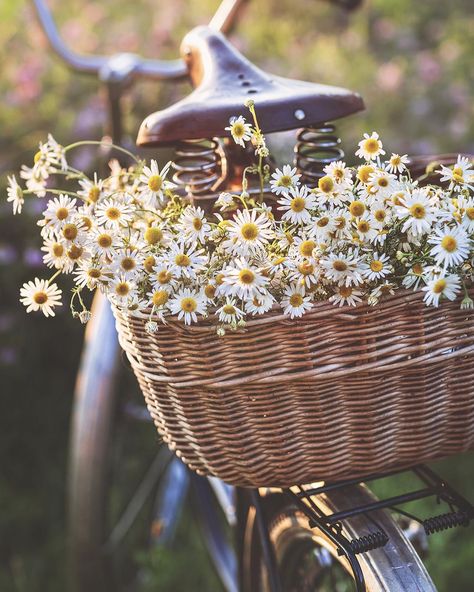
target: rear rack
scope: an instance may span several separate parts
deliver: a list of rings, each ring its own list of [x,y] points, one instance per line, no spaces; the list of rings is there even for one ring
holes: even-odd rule
[[[374,474],[359,478],[330,483],[317,487],[305,489],[300,485],[284,491],[285,493],[308,518],[310,527],[320,529],[336,546],[338,554],[346,557],[352,568],[357,592],[364,592],[366,588],[363,573],[356,555],[385,546],[390,539],[370,513],[386,508],[421,524],[426,535],[459,526],[467,527],[474,516],[474,506],[469,502],[434,471],[423,465],[419,465],[409,469],[398,470],[382,474]],[[422,484],[421,488],[384,499],[332,513],[326,513],[318,504],[316,496],[346,487],[374,481],[394,475],[413,472]],[[445,503],[449,511],[425,518],[421,518],[399,507],[409,502],[434,497],[438,504]],[[374,525],[374,530],[356,539],[350,539],[343,534],[344,521],[359,515],[365,515]]]

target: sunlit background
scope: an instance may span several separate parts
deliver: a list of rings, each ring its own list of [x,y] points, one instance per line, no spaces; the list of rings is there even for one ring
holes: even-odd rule
[[[352,15],[317,0],[250,0],[231,38],[235,45],[260,67],[280,75],[347,87],[363,94],[368,111],[339,123],[339,130],[349,154],[363,131],[377,130],[390,150],[401,153],[474,152],[472,55],[474,43],[474,6],[471,0],[423,0],[370,0]],[[17,299],[20,283],[41,272],[38,234],[34,222],[37,203],[28,204],[26,216],[13,218],[3,198],[0,205],[0,590],[7,592],[53,592],[66,590],[66,480],[68,437],[74,378],[79,358],[83,328],[71,318],[66,306],[53,321],[26,315]],[[29,4],[18,0],[0,1],[0,156],[1,190],[4,197],[5,175],[32,161],[37,142],[51,132],[62,145],[80,139],[100,139],[107,116],[105,97],[96,79],[70,72],[49,48]],[[215,0],[132,0],[49,0],[64,37],[78,51],[88,53],[136,52],[148,57],[177,58],[180,39],[193,26],[206,23],[219,1]],[[173,552],[158,551],[146,560],[150,572],[147,591],[221,590],[203,555],[191,522]],[[434,536],[427,564],[441,592],[471,592],[474,558],[474,529]],[[139,82],[125,95],[125,125],[132,142],[143,116],[173,102],[190,92],[187,84]],[[440,463],[440,470],[466,495],[474,499],[473,455]],[[77,165],[94,171],[94,152],[87,149],[77,152]],[[147,446],[153,446],[156,438],[152,426],[142,426],[148,433]]]

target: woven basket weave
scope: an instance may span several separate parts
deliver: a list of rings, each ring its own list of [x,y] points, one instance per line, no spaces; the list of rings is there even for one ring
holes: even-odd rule
[[[284,486],[321,480],[334,480],[406,466],[474,448],[474,310],[460,310],[458,302],[444,302],[439,308],[425,307],[420,293],[401,291],[374,307],[363,306],[338,308],[328,303],[319,303],[300,320],[290,320],[276,311],[250,321],[244,330],[218,337],[210,320],[188,327],[173,318],[153,335],[145,333],[145,320],[115,310],[120,341],[130,360],[159,433],[188,466],[202,474],[217,476],[230,483],[243,486]]]

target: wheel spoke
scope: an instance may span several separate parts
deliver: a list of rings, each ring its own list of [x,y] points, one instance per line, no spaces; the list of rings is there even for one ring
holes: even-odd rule
[[[112,530],[105,546],[106,552],[112,552],[121,542],[134,523],[137,517],[153,490],[156,484],[172,457],[172,454],[166,446],[161,446],[159,451],[136,489],[122,514]]]

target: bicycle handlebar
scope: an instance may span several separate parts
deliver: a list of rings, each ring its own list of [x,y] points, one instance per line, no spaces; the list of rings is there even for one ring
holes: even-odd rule
[[[125,76],[133,75],[156,80],[167,80],[183,78],[187,77],[187,67],[182,59],[170,60],[145,59],[135,54],[124,53],[107,57],[98,55],[85,55],[75,52],[63,41],[50,10],[44,0],[32,0],[40,23],[53,50],[73,69],[83,73],[99,74],[101,78],[109,80],[115,76],[121,79]],[[230,29],[242,4],[248,0],[223,0],[219,6],[209,25],[213,29],[226,32]]]

